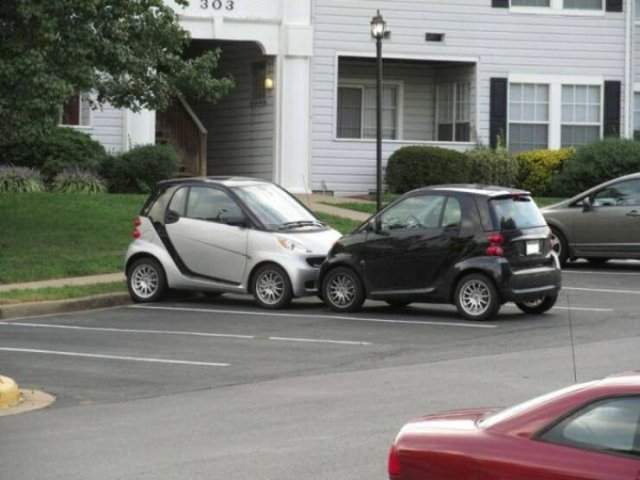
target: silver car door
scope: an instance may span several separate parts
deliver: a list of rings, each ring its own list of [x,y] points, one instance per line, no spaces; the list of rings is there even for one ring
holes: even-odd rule
[[[191,186],[186,201],[186,211],[177,220],[166,225],[167,234],[179,257],[190,273],[206,277],[219,282],[234,284],[241,284],[247,262],[248,229],[243,226],[236,226],[244,217],[244,213],[234,200],[223,190],[207,186]]]
[[[635,257],[640,256],[640,180],[628,180],[610,185],[595,193],[591,199],[591,208],[575,212],[574,227],[575,250],[577,255],[597,257]]]

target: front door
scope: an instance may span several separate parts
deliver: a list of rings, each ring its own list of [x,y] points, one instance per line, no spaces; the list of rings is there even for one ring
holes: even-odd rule
[[[576,255],[588,257],[640,257],[640,180],[628,180],[613,184],[595,193],[591,200],[592,207],[577,215],[573,225]]]
[[[447,259],[449,247],[452,240],[452,223],[456,223],[460,217],[460,208],[458,200],[452,197],[447,201],[448,196],[435,194],[414,196],[405,199],[382,213],[379,218],[377,231],[369,233],[363,252],[364,270],[368,287],[372,293],[405,293],[414,294],[429,291],[435,276]]]
[[[192,274],[203,276],[216,281],[232,284],[241,284],[247,262],[248,228],[228,224],[238,224],[240,219],[244,218],[244,213],[234,200],[223,190],[206,186],[194,186],[179,190],[174,196],[168,212],[168,217],[174,217],[166,222],[166,228],[169,238],[182,262]]]

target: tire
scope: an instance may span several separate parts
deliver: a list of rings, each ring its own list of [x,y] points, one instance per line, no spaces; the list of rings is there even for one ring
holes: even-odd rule
[[[609,258],[596,258],[590,257],[592,258],[587,258],[587,260],[590,264],[597,265],[602,265],[609,261]]]
[[[561,231],[555,227],[551,227],[552,234],[551,241],[552,250],[557,254],[561,267],[565,267],[569,258],[568,245],[565,235]]]
[[[556,294],[545,296],[533,301],[527,302],[520,302],[516,303],[517,307],[522,311],[527,314],[541,314],[545,313],[554,307],[555,303],[556,304],[558,297],[559,296]]]
[[[366,298],[364,287],[360,278],[354,270],[346,267],[337,267],[326,274],[322,283],[322,291],[325,304],[333,311],[342,313],[353,312],[360,310]]]
[[[164,296],[167,290],[166,277],[164,270],[159,262],[151,257],[144,257],[137,260],[130,266],[127,276],[127,285],[129,293],[133,301],[137,303],[150,303],[158,301]]]
[[[399,309],[404,308],[410,305],[412,302],[408,300],[385,300],[386,303],[391,307]]]
[[[484,274],[478,273],[472,273],[461,278],[456,287],[454,295],[454,301],[458,311],[461,316],[468,320],[477,321],[484,321],[489,320],[495,317],[501,308],[501,300],[497,290],[492,280]]]
[[[258,268],[252,277],[251,289],[253,293],[256,303],[261,307],[266,309],[275,310],[285,308],[290,304],[293,297],[293,291],[289,277],[285,270],[281,267],[275,264],[267,264]]]

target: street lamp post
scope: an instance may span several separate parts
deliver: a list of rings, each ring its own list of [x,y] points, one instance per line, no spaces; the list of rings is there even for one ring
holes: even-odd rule
[[[377,211],[380,211],[382,207],[382,94],[383,72],[382,49],[382,41],[387,31],[386,23],[378,9],[376,16],[371,20],[371,32],[372,36],[376,41],[377,78],[376,85],[377,90],[376,121],[376,132],[377,136],[376,153],[376,197]]]

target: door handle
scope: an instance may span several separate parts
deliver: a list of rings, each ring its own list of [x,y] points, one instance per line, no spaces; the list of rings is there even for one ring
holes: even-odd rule
[[[636,210],[632,210],[626,214],[626,216],[633,217],[640,217],[640,211]]]

